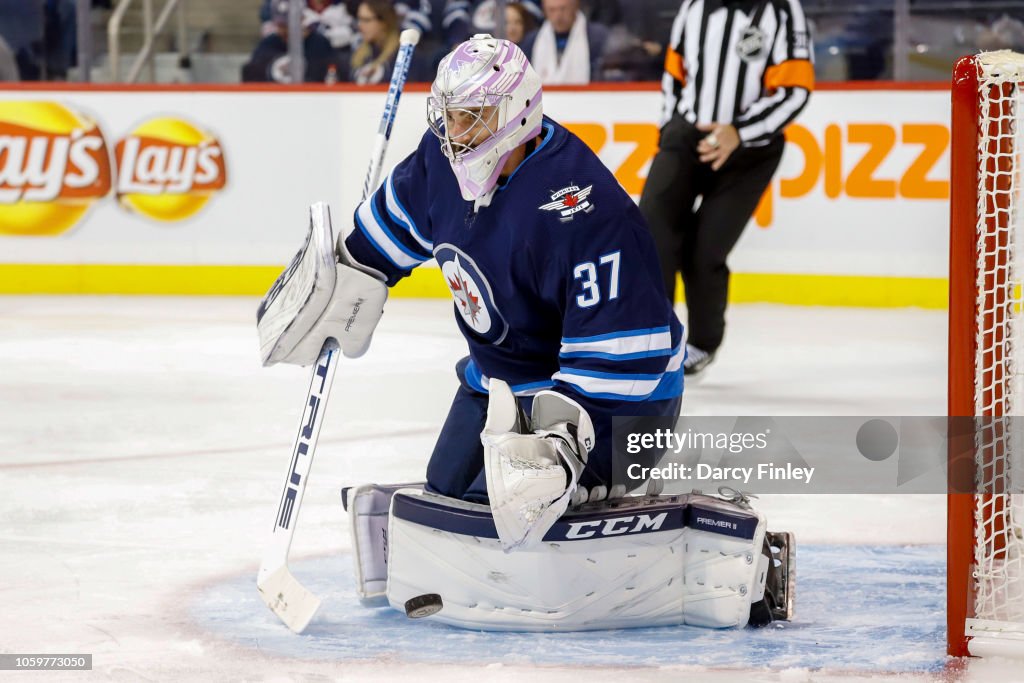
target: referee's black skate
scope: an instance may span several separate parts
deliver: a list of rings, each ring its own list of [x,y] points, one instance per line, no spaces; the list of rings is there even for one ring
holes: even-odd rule
[[[687,343],[686,348],[686,356],[683,363],[684,373],[685,376],[695,376],[702,372],[714,359],[716,353],[703,350]]]
[[[765,537],[763,553],[769,557],[764,597],[760,600],[752,604],[748,624],[754,628],[766,626],[774,621],[788,621],[793,619],[795,591],[795,543],[793,534],[789,532],[773,532],[767,531]]]

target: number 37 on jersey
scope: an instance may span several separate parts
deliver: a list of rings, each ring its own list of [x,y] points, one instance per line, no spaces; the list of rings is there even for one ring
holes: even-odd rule
[[[582,308],[588,308],[596,305],[603,300],[613,300],[619,297],[619,278],[621,255],[621,251],[615,251],[601,256],[596,261],[589,261],[577,264],[574,268],[573,273],[575,279],[579,284],[580,291],[575,300],[578,306]]]

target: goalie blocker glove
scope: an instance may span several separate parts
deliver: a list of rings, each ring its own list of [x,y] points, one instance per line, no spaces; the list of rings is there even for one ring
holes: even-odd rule
[[[336,338],[344,355],[350,358],[359,358],[367,350],[387,297],[387,287],[378,277],[363,271],[346,254],[343,247],[336,252],[328,205],[321,202],[310,206],[310,227],[304,244],[285,271],[275,281],[259,306],[257,320],[262,362],[264,366],[284,363],[305,366],[315,362],[325,339]]]
[[[528,548],[543,539],[544,535],[569,506],[588,457],[595,443],[595,432],[589,413],[575,401],[554,391],[541,391],[534,397],[531,418],[529,422],[507,382],[491,378],[489,386],[490,395],[486,423],[480,439],[483,445],[486,482],[491,511],[502,548],[506,553],[518,548]]]

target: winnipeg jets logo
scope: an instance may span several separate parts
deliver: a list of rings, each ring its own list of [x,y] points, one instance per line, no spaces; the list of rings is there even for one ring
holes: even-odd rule
[[[482,308],[479,295],[474,293],[474,288],[467,280],[459,267],[458,259],[456,259],[455,275],[447,278],[448,285],[458,306],[464,318],[474,326],[478,324]]]
[[[454,306],[466,329],[490,343],[500,343],[504,338],[508,328],[493,302],[491,286],[473,259],[452,244],[442,244],[435,248],[434,255],[441,269],[445,281],[454,298]]]
[[[588,213],[594,210],[594,206],[587,198],[592,190],[592,185],[582,188],[574,184],[550,194],[552,201],[541,205],[537,208],[546,211],[560,211],[560,221],[565,222],[573,220],[575,214],[581,211]]]

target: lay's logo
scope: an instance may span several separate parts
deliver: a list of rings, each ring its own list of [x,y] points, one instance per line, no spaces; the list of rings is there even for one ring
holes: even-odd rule
[[[101,131],[94,121],[62,105],[52,102],[0,101],[0,234],[17,235],[55,235],[65,232],[78,222],[91,205],[106,195],[111,189],[111,168],[107,144]]]
[[[181,118],[161,117],[146,120],[116,144],[113,157],[105,137],[95,120],[63,104],[43,101],[0,101],[0,235],[49,236],[63,234],[79,223],[91,206],[114,190],[120,205],[132,212],[162,222],[181,221],[199,212],[227,183],[225,156],[219,139]]]
[[[146,121],[117,143],[115,151],[118,176],[116,192],[121,205],[146,217],[165,222],[180,221],[193,215],[205,206],[212,196],[224,188],[227,181],[225,158],[220,142],[212,135],[179,118],[160,117]]]

